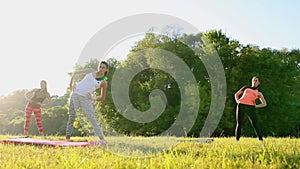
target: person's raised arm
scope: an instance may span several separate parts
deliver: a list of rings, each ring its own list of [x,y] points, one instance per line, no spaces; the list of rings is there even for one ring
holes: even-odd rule
[[[70,80],[69,86],[71,91],[73,91],[73,88],[74,82],[79,75],[83,75],[97,71],[96,70],[91,68],[87,68],[89,69],[86,69],[74,72]]]
[[[86,69],[77,71],[73,73],[73,77],[75,75],[84,75],[90,73],[97,71],[96,70],[92,68],[88,68]]]

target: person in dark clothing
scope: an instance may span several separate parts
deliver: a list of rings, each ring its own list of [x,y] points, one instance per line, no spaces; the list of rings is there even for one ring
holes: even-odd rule
[[[44,132],[42,124],[42,114],[41,107],[45,107],[51,105],[51,99],[50,94],[47,90],[47,82],[44,80],[43,79],[40,83],[40,88],[36,88],[29,91],[25,93],[25,97],[27,101],[27,104],[25,110],[25,119],[24,132],[25,136],[28,136],[28,132],[30,125],[30,123],[32,112],[34,112],[35,117],[38,128],[38,130],[41,136],[44,136]],[[47,99],[47,103],[45,104],[43,104],[43,102],[46,98]],[[31,95],[32,97],[29,96]]]
[[[262,93],[258,90],[258,86],[260,85],[260,81],[258,77],[254,76],[252,79],[252,86],[250,87],[245,86],[240,89],[240,90],[236,92],[234,96],[237,104],[236,113],[236,121],[237,121],[236,125],[235,134],[237,142],[240,139],[241,135],[241,129],[243,124],[244,116],[247,115],[254,129],[256,134],[261,141],[263,140],[262,135],[262,133],[260,129],[256,115],[255,108],[261,108],[267,106],[267,103]],[[256,104],[256,103],[257,98],[258,99],[260,100],[260,104]]]

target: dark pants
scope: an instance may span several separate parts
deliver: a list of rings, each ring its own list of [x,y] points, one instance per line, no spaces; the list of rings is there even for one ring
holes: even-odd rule
[[[263,140],[262,135],[262,133],[259,126],[255,111],[255,107],[254,106],[239,104],[237,105],[236,114],[236,122],[237,120],[236,128],[235,132],[236,140],[240,140],[239,139],[241,135],[241,127],[242,129],[245,114],[247,114],[248,117],[250,121],[253,128],[254,128],[255,132],[259,139],[259,140]]]

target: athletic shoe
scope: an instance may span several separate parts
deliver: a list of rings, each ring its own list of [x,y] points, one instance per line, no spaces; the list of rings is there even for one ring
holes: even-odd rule
[[[102,140],[90,143],[92,144],[90,145],[96,146],[105,147],[106,146],[106,142],[103,138]]]
[[[101,142],[100,145],[104,147],[105,145],[106,147],[106,141],[103,139],[99,141]]]
[[[70,138],[71,136],[70,135],[66,135],[66,142],[71,142]]]

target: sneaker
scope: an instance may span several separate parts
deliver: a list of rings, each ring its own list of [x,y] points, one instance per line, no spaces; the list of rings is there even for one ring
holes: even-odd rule
[[[71,136],[70,135],[66,135],[66,142],[71,142],[70,138]]]
[[[106,146],[106,142],[103,138],[101,141],[100,139],[100,146],[104,146],[102,147]]]
[[[102,140],[90,143],[92,144],[90,145],[96,146],[105,147],[106,146],[106,142],[103,138]]]

